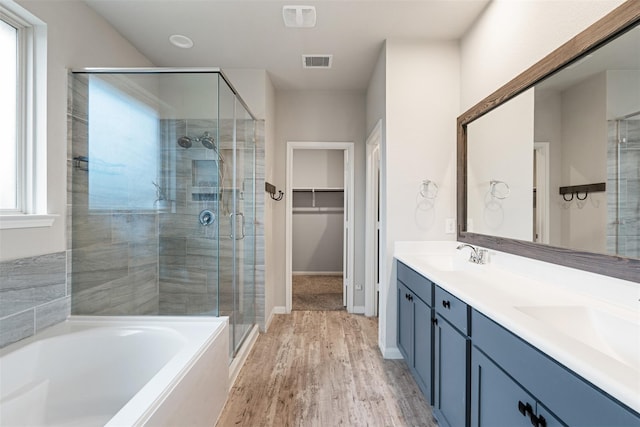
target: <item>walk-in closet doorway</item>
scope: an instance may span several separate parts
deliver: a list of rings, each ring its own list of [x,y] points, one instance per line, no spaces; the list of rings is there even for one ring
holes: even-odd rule
[[[286,312],[291,312],[293,305],[293,272],[315,275],[342,274],[342,304],[349,312],[353,312],[354,236],[353,222],[354,202],[354,144],[350,142],[287,142],[286,225]],[[308,239],[313,240],[310,245],[301,245],[301,239],[294,236],[295,229],[308,231]],[[336,162],[329,168],[322,166],[335,157],[342,157],[341,170],[336,168]],[[336,259],[340,254],[335,245],[336,238],[341,236],[341,259]],[[318,153],[317,161],[312,160],[314,155]]]

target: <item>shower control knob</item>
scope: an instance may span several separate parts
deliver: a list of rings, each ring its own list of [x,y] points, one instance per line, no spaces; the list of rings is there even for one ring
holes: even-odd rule
[[[202,225],[207,226],[211,225],[215,220],[215,215],[211,210],[206,209],[202,211],[201,211],[199,215],[199,220]]]

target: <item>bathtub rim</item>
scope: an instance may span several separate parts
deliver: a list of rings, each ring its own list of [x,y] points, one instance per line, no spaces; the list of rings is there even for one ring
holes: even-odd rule
[[[63,321],[44,329],[36,334],[0,349],[0,359],[13,352],[30,345],[59,336],[72,335],[79,332],[84,333],[91,328],[120,327],[169,327],[173,325],[183,327],[192,324],[200,326],[213,326],[206,332],[193,333],[186,337],[188,342],[173,356],[163,365],[161,369],[142,386],[109,420],[105,426],[111,426],[130,425],[134,426],[143,425],[156,411],[212,344],[224,333],[228,334],[229,324],[228,316],[95,316],[73,315]],[[71,329],[73,324],[82,326],[84,323],[88,328],[75,331]],[[228,368],[228,359],[223,362]],[[185,330],[178,332],[183,334]]]

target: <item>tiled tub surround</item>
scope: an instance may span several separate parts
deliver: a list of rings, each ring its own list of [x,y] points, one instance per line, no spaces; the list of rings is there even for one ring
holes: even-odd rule
[[[0,365],[2,369],[0,380],[0,426],[86,426],[93,425],[122,426],[155,425],[214,425],[228,394],[229,371],[226,363],[220,363],[228,359],[228,319],[206,317],[192,318],[152,317],[85,317],[71,316],[68,320],[26,340],[7,347],[0,352]]]
[[[33,335],[43,329],[66,319],[70,311],[70,292],[67,287],[67,256],[65,252],[44,255],[0,262],[0,348],[9,344]]]
[[[442,288],[581,376],[634,410],[640,413],[640,360],[637,356],[640,346],[640,336],[637,332],[640,325],[640,284],[537,261],[500,252],[491,252],[488,265],[476,265],[468,262],[469,249],[455,250],[457,242],[397,242],[395,249],[395,258],[431,280]],[[622,319],[621,327],[615,327],[615,322],[606,325],[603,334],[609,339],[617,339],[625,351],[614,352],[603,348],[600,339],[593,337],[589,341],[587,326],[573,314],[582,307],[615,319]],[[550,308],[550,315],[541,320],[526,313],[527,307]],[[569,325],[575,328],[569,331],[565,330]],[[473,324],[471,335],[473,340]]]

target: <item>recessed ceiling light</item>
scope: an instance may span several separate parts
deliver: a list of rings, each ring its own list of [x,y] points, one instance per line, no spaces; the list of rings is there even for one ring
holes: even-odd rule
[[[192,48],[194,44],[192,40],[188,37],[180,34],[174,34],[169,37],[169,40],[174,46],[185,49]]]

